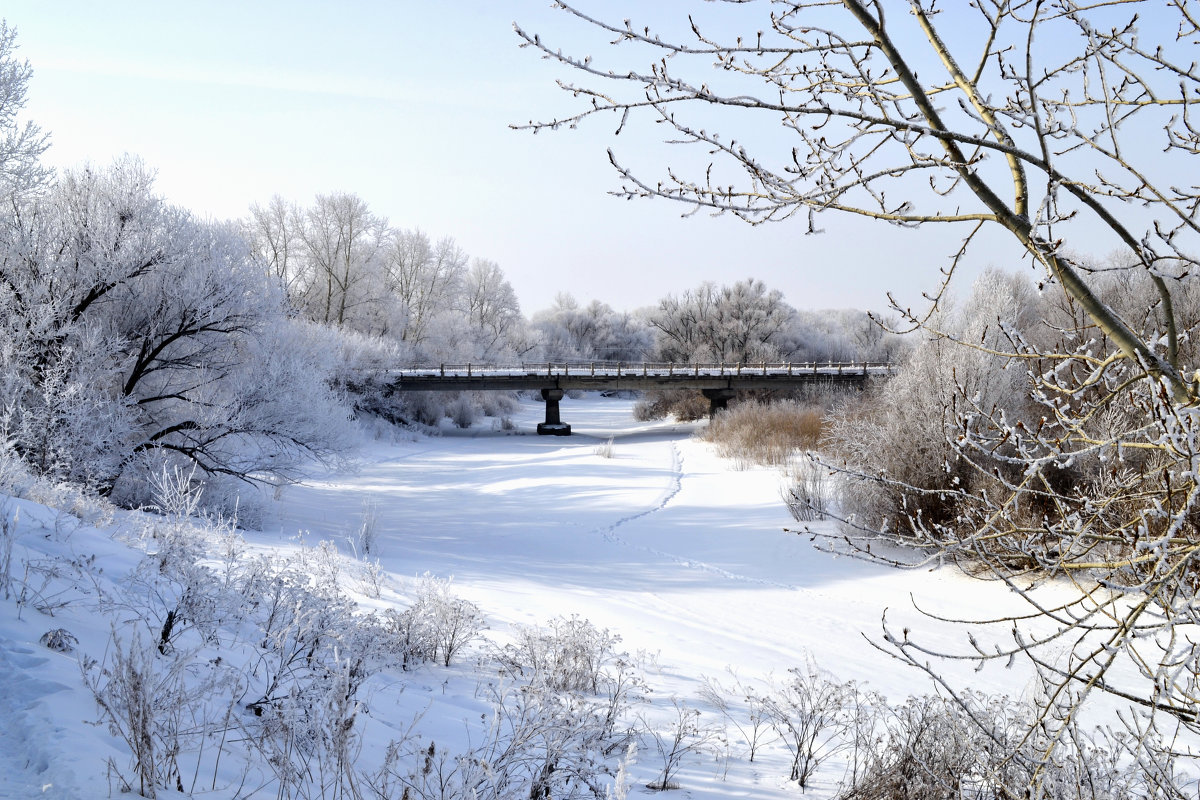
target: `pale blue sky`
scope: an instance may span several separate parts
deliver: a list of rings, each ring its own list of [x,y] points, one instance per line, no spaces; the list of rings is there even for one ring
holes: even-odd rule
[[[912,302],[936,284],[936,270],[955,246],[952,240],[847,219],[825,218],[823,236],[804,236],[801,221],[753,228],[732,218],[680,217],[683,207],[666,202],[622,201],[605,194],[619,185],[604,152],[610,144],[631,156],[652,147],[649,136],[627,133],[613,139],[613,122],[537,136],[508,129],[508,125],[573,109],[570,98],[553,85],[563,71],[518,46],[511,22],[571,44],[574,31],[546,0],[347,2],[57,2],[9,0],[1,13],[18,31],[21,51],[35,69],[27,115],[53,134],[49,160],[54,165],[105,164],[124,152],[137,154],[158,173],[158,190],[172,201],[213,218],[237,217],[275,193],[306,205],[317,192],[354,191],[394,225],[454,237],[470,254],[497,260],[515,287],[526,314],[548,306],[560,290],[629,310],[705,281],[730,282],[753,275],[780,289],[796,307],[884,307],[887,289]],[[663,0],[652,8],[658,14],[687,6],[682,0]]]

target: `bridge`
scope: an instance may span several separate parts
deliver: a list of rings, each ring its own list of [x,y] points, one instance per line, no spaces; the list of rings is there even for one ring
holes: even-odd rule
[[[724,408],[737,390],[760,389],[785,389],[810,384],[863,386],[869,378],[891,375],[892,365],[887,363],[817,363],[697,364],[594,362],[579,363],[545,362],[510,366],[470,364],[404,368],[390,371],[391,385],[398,391],[539,390],[546,404],[545,422],[538,425],[537,432],[544,435],[570,435],[570,425],[561,421],[559,403],[567,390],[641,390],[698,389],[710,400],[710,414]]]

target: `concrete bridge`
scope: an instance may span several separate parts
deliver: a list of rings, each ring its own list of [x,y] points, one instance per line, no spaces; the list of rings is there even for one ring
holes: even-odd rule
[[[737,390],[794,388],[806,384],[839,384],[862,387],[869,378],[890,375],[893,366],[883,363],[814,363],[696,364],[591,362],[583,363],[550,362],[509,366],[468,364],[405,368],[390,372],[393,388],[402,391],[450,391],[483,390],[502,391],[539,390],[546,403],[546,422],[538,424],[537,433],[545,435],[570,435],[570,425],[561,422],[559,404],[566,390],[643,390],[698,389],[710,400],[710,414],[724,408]]]

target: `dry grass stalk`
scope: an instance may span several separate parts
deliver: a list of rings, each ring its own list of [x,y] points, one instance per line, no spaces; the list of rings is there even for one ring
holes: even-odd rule
[[[720,413],[711,421],[703,437],[716,445],[720,455],[736,460],[741,467],[755,465],[786,466],[797,451],[817,449],[823,437],[825,428],[824,413],[820,407],[789,400],[773,403],[748,402],[735,405]]]

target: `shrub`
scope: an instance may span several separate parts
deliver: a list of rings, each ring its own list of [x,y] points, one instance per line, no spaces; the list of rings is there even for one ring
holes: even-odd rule
[[[832,481],[827,469],[811,460],[792,461],[786,473],[786,482],[782,490],[784,501],[794,519],[799,522],[806,522],[825,519],[832,497],[833,490]]]
[[[644,680],[627,653],[615,650],[621,638],[576,616],[553,618],[546,628],[520,627],[515,630],[515,641],[494,653],[501,672],[531,688],[561,694],[598,695],[598,699],[589,701],[599,719],[604,736],[613,735],[630,706],[645,699],[646,689]],[[618,736],[615,744],[625,745],[625,739]]]
[[[185,792],[182,753],[203,746],[203,740],[215,730],[215,721],[223,718],[230,702],[229,695],[220,689],[235,686],[237,682],[228,669],[215,662],[203,663],[187,653],[162,659],[156,645],[144,643],[137,631],[127,643],[114,629],[102,664],[86,659],[81,663],[84,679],[111,734],[120,738],[130,750],[131,760],[128,771],[110,760],[110,769],[122,780],[122,791],[137,791],[142,797],[155,798],[159,788]]]
[[[476,405],[468,395],[461,394],[452,399],[447,408],[447,415],[458,428],[469,428],[478,420],[478,410]]]
[[[824,413],[820,407],[786,400],[769,403],[751,401],[734,405],[714,417],[703,435],[706,440],[714,443],[722,456],[733,459],[743,466],[758,464],[776,466],[786,466],[798,450],[815,450],[821,442],[824,432]]]
[[[768,720],[791,754],[789,779],[797,781],[800,787],[807,787],[819,764],[846,746],[843,735],[850,727],[851,720],[846,709],[854,691],[853,684],[837,682],[810,663],[803,667],[789,670],[791,677],[785,684],[772,687],[762,701]]]
[[[674,714],[665,729],[647,725],[643,739],[649,740],[662,763],[662,769],[657,778],[646,786],[649,790],[662,791],[679,788],[673,779],[686,757],[710,752],[719,735],[715,728],[701,723],[700,712],[676,698],[672,698]]]
[[[403,400],[403,413],[411,421],[421,425],[436,427],[443,418],[447,416],[447,393],[435,392],[416,391],[405,393]]]
[[[960,797],[961,782],[972,772],[979,747],[979,732],[966,723],[966,719],[950,701],[936,696],[912,698],[902,705],[887,710],[886,734],[866,756],[866,763],[856,781],[839,796],[839,800],[955,800]]]
[[[426,575],[418,581],[414,602],[409,608],[401,612],[391,609],[384,611],[384,624],[392,639],[392,644],[399,652],[402,668],[407,669],[417,664],[437,660],[448,668],[457,654],[475,639],[486,626],[482,612],[475,604],[455,596],[449,590],[449,581]]]
[[[710,403],[700,392],[681,390],[666,390],[664,391],[648,392],[634,405],[634,418],[639,421],[653,421],[672,416],[677,420],[683,422],[703,419],[709,414]]]
[[[594,693],[600,692],[606,666],[616,659],[615,645],[621,640],[619,636],[598,628],[588,621],[573,615],[569,617],[557,617],[549,621],[547,628],[523,626],[515,630],[516,641],[502,648],[496,657],[503,671],[512,676],[522,678],[530,685],[545,686],[555,691],[576,691]]]
[[[973,407],[1036,427],[1042,412],[1031,406],[1027,367],[992,352],[1013,349],[1004,332],[1038,331],[1032,317],[1041,302],[1020,277],[989,271],[977,280],[972,293],[960,309],[941,309],[931,325],[973,345],[969,348],[936,335],[923,338],[911,350],[893,377],[870,387],[859,403],[845,403],[831,413],[827,447],[850,467],[849,479],[839,482],[839,500],[845,516],[860,526],[906,536],[916,529],[956,523],[972,496],[984,496],[995,473],[1020,480],[1004,450],[972,454],[970,464],[957,443],[965,430],[987,425],[984,415],[971,412]]]
[[[489,391],[473,393],[483,415],[489,417],[504,417],[513,413],[519,408],[519,404],[514,393]]]
[[[774,739],[770,738],[771,728],[766,703],[766,694],[733,675],[732,687],[727,687],[714,678],[706,677],[699,695],[720,713],[737,731],[746,745],[748,762],[753,763],[760,748]]]
[[[1033,706],[1007,698],[966,692],[954,698],[935,696],[912,697],[898,707],[884,704],[861,705],[856,724],[854,765],[836,800],[959,800],[964,797],[1042,797],[1066,800],[1116,800],[1129,797],[1182,798],[1171,766],[1174,761],[1146,731],[1135,737],[1099,729],[1088,734],[1074,721],[1066,721],[1056,735],[1052,724],[1033,724]],[[1156,754],[1151,759],[1129,759],[1125,750],[1131,738],[1140,738],[1146,752]]]

